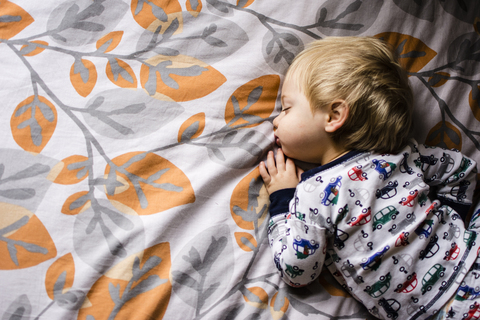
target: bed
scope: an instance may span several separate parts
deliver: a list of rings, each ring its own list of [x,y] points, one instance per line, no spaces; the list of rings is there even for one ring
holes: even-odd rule
[[[0,319],[346,319],[375,319],[337,284],[334,276],[324,271],[318,281],[299,290],[286,286],[276,273],[266,238],[269,201],[257,167],[273,144],[272,120],[280,111],[279,93],[285,71],[295,55],[310,41],[330,36],[376,36],[392,43],[408,71],[415,96],[416,139],[427,144],[458,149],[480,162],[480,1],[333,0],[319,1],[213,0],[47,0],[1,0],[0,5],[0,140]]]

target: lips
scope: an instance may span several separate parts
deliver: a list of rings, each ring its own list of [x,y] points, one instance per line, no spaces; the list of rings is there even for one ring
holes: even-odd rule
[[[279,148],[280,146],[281,148],[281,143],[279,138],[275,135],[275,142]]]

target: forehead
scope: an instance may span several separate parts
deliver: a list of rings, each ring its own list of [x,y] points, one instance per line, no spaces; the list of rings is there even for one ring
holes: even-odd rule
[[[282,100],[287,99],[292,99],[296,96],[302,93],[296,81],[290,77],[286,77],[284,81],[282,88],[281,96]]]
[[[287,95],[294,93],[304,93],[304,91],[298,77],[295,76],[296,73],[288,73],[285,78],[283,83],[282,90],[282,96]]]

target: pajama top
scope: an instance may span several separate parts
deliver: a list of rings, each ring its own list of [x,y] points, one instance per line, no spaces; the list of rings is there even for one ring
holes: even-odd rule
[[[268,236],[275,264],[285,282],[293,286],[307,285],[316,279],[325,265],[341,285],[366,307],[376,317],[397,319],[424,319],[438,311],[455,293],[477,256],[480,241],[476,232],[465,228],[463,220],[470,207],[476,182],[476,163],[458,152],[419,145],[412,140],[408,146],[396,155],[353,151],[327,164],[303,173],[299,185],[294,189],[282,189],[271,194],[270,219],[268,229]]]

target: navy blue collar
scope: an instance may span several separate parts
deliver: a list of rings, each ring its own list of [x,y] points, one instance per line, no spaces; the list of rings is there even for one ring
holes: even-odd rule
[[[320,172],[328,169],[348,160],[358,155],[359,154],[366,152],[364,151],[357,150],[354,150],[350,151],[344,155],[326,164],[312,169],[302,173],[301,178],[301,182],[305,181],[306,180]]]

